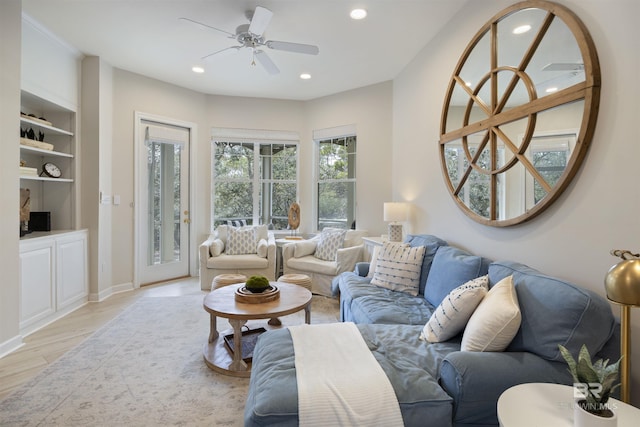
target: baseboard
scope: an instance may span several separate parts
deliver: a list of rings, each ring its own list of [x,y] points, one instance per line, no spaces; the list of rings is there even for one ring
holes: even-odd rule
[[[18,335],[4,342],[0,343],[0,358],[1,358],[13,352],[23,346],[24,344],[22,335]]]
[[[123,292],[134,290],[133,283],[129,282],[121,284],[117,285],[114,285],[109,288],[102,291],[98,293],[89,293],[89,302],[101,302],[105,300],[114,294],[118,293]]]

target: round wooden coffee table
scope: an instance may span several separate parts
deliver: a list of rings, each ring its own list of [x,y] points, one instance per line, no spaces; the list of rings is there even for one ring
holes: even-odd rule
[[[203,307],[210,315],[210,332],[208,342],[204,345],[203,354],[205,362],[211,369],[224,374],[241,377],[250,377],[250,365],[242,359],[242,328],[248,320],[259,319],[270,319],[291,314],[304,309],[305,313],[305,323],[310,324],[310,308],[312,297],[311,291],[297,285],[277,282],[272,282],[280,291],[280,298],[273,301],[256,304],[235,302],[235,290],[242,287],[244,283],[229,285],[212,291],[204,298]],[[217,331],[217,316],[227,318],[233,329],[222,334]],[[224,336],[228,333],[233,333],[233,354],[232,356],[225,346]]]

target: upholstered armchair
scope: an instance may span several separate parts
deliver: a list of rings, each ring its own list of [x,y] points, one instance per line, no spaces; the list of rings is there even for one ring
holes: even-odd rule
[[[255,275],[262,275],[271,280],[275,280],[276,250],[276,245],[273,233],[269,232],[266,225],[255,226],[235,227],[220,225],[210,237],[199,246],[200,268],[200,279],[201,289],[206,290],[211,289],[212,282],[215,276],[222,274],[243,274],[248,277]]]
[[[363,230],[344,230],[332,228],[324,228],[322,232],[311,239],[285,244],[282,249],[283,269],[284,274],[305,274],[311,277],[313,293],[332,297],[331,286],[332,279],[343,272],[354,270],[356,263],[362,260],[363,254],[363,244],[362,237],[366,236],[367,232]]]

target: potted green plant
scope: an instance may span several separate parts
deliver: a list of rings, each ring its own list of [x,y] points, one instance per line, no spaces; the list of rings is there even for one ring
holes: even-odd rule
[[[270,288],[270,284],[268,279],[264,276],[254,275],[256,276],[252,276],[246,281],[245,286],[247,290],[253,293],[261,293],[266,290]]]
[[[559,345],[560,352],[567,363],[574,382],[574,390],[582,395],[574,404],[574,425],[578,427],[599,426],[617,426],[617,416],[608,402],[612,392],[621,384],[615,384],[618,378],[620,360],[613,364],[609,364],[609,360],[600,359],[592,363],[590,355],[586,345],[581,346],[577,362],[565,347]]]

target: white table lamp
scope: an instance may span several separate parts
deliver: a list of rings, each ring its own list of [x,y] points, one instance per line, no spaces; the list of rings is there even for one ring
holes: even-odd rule
[[[402,241],[403,235],[403,227],[402,222],[406,220],[408,211],[406,203],[396,202],[384,202],[384,221],[389,222],[388,229],[389,241],[395,242]]]

